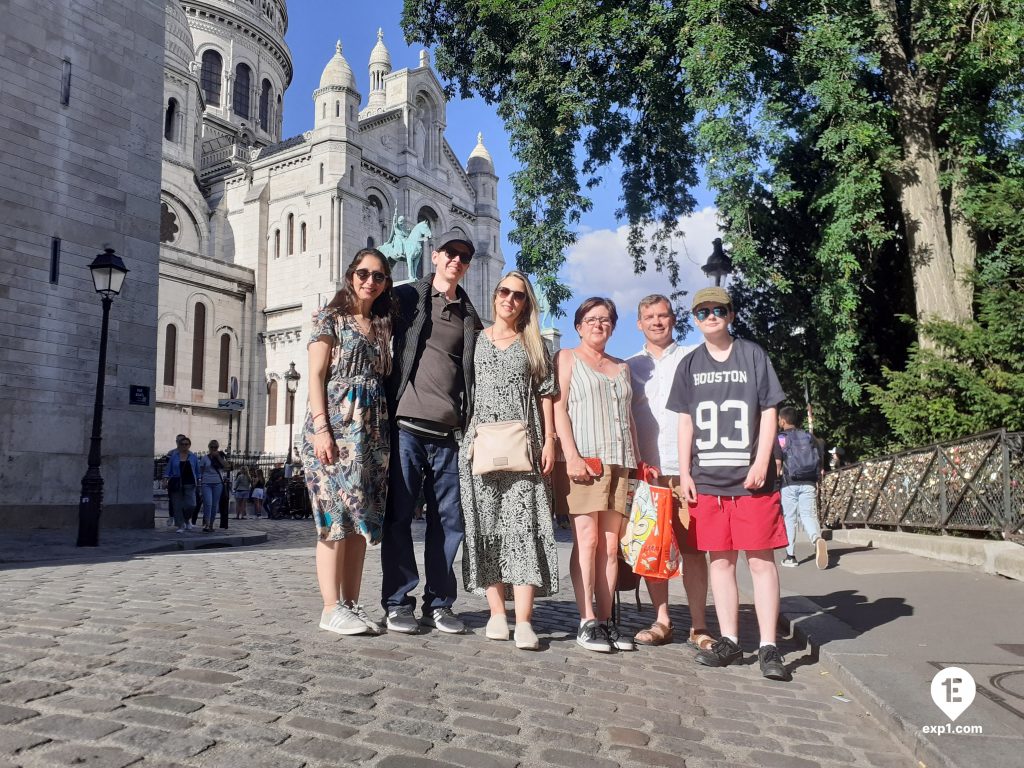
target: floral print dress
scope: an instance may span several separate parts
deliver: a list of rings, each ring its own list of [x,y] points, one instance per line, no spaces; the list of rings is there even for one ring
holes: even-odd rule
[[[480,592],[491,584],[534,585],[538,598],[558,592],[558,562],[553,530],[550,480],[541,474],[540,465],[543,442],[543,420],[538,397],[557,394],[557,385],[549,359],[547,376],[538,388],[533,384],[524,347],[519,339],[502,351],[483,333],[479,333],[474,358],[475,383],[473,416],[460,451],[459,472],[465,531],[462,566],[464,586],[467,591]],[[535,469],[531,472],[496,472],[473,476],[469,450],[478,424],[521,419],[527,423]],[[510,588],[506,588],[506,598],[512,597]]]
[[[313,414],[307,410],[303,431],[302,459],[316,527],[321,540],[340,540],[354,532],[362,534],[373,544],[380,540],[387,491],[390,435],[383,382],[374,367],[379,355],[378,346],[364,335],[352,319],[331,308],[318,312],[308,344],[325,337],[333,342],[325,380],[327,414],[338,454],[334,464],[324,466],[313,452]]]

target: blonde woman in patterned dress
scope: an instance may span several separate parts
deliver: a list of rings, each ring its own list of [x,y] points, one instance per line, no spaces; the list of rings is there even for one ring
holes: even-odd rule
[[[558,590],[557,556],[551,517],[551,490],[548,478],[555,461],[553,399],[557,389],[549,356],[540,335],[536,296],[525,274],[512,270],[500,280],[493,294],[494,324],[478,335],[474,355],[474,409],[460,453],[460,488],[465,524],[463,579],[466,591],[485,592],[491,615],[484,634],[491,640],[509,640],[506,599],[513,597],[515,613],[514,641],[518,649],[537,650],[540,644],[531,624],[534,596],[548,596]],[[525,421],[530,438],[534,467],[530,472],[495,472],[473,476],[469,450],[478,425],[503,421]]]
[[[358,602],[367,543],[379,544],[387,491],[390,435],[382,378],[390,370],[393,305],[391,272],[387,259],[376,249],[363,249],[358,252],[344,275],[344,286],[327,306],[317,314],[309,344],[309,408],[304,426],[302,458],[317,531],[316,568],[323,604],[319,628],[343,635],[378,634],[381,630]]]

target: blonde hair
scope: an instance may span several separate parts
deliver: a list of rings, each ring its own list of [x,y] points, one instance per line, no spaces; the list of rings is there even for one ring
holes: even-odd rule
[[[510,270],[498,280],[492,295],[492,308],[496,303],[499,289],[503,281],[511,277],[518,279],[523,283],[527,298],[526,303],[516,319],[515,330],[522,334],[522,341],[527,358],[533,383],[537,387],[548,377],[549,365],[547,351],[540,333],[539,315],[537,299],[532,284],[527,276],[518,270]]]

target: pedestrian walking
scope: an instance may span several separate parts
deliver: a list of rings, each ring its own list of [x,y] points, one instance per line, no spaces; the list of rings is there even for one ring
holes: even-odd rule
[[[611,299],[596,297],[586,299],[575,312],[574,324],[581,343],[574,349],[561,349],[556,356],[558,394],[555,403],[555,420],[560,448],[554,472],[555,494],[559,508],[569,511],[574,540],[570,561],[570,572],[580,617],[577,644],[589,650],[601,652],[636,649],[632,639],[622,635],[611,614],[617,577],[619,536],[624,520],[629,471],[636,468],[635,441],[630,410],[632,389],[628,366],[605,351],[617,322],[617,311]]]
[[[518,649],[537,650],[540,644],[531,624],[535,596],[546,597],[558,591],[558,561],[552,524],[550,475],[555,457],[553,397],[557,390],[551,360],[540,334],[536,296],[526,275],[512,270],[499,281],[492,296],[495,323],[478,335],[474,357],[474,404],[459,459],[461,498],[465,527],[462,569],[465,590],[485,593],[490,611],[484,635],[491,640],[509,640],[506,600],[513,599],[515,615],[514,642]],[[522,447],[530,461],[528,470],[474,472],[489,426],[513,424],[516,445]]]
[[[164,474],[164,487],[168,490],[169,504],[174,516],[174,521],[177,528],[176,533],[182,533],[192,529],[190,519],[196,503],[196,490],[200,474],[198,457],[190,450],[191,442],[187,436],[179,435],[176,444],[176,450],[171,453]]]
[[[779,410],[778,423],[779,428],[778,441],[782,458],[781,487],[780,496],[787,536],[786,554],[781,564],[786,567],[796,567],[798,563],[795,556],[795,540],[797,518],[815,549],[815,561],[817,569],[822,570],[828,567],[828,554],[826,541],[822,537],[816,509],[817,484],[823,473],[823,458],[818,444],[813,435],[801,429],[802,419],[800,412],[791,406],[785,406]]]
[[[203,532],[212,532],[214,520],[220,508],[221,496],[225,492],[224,475],[227,463],[224,455],[219,449],[219,443],[215,440],[211,440],[208,445],[208,453],[199,461],[200,473],[201,491],[203,503]]]
[[[386,381],[394,419],[389,493],[382,545],[382,601],[389,631],[416,633],[421,625],[446,633],[463,633],[465,626],[452,609],[459,587],[452,567],[464,537],[458,466],[459,443],[471,414],[475,340],[483,326],[469,298],[459,283],[469,270],[476,248],[463,232],[454,229],[439,236],[430,258],[436,272],[415,283],[399,286],[395,291],[400,308],[394,339],[394,366]],[[427,506],[424,557],[425,580],[420,621],[415,618],[416,599],[410,594],[420,582],[411,533],[411,519],[422,489]]]
[[[236,512],[235,519],[247,519],[247,513],[248,503],[250,496],[252,483],[248,468],[243,465],[237,469],[232,488],[236,505]]]
[[[256,518],[261,518],[263,514],[263,501],[265,497],[266,482],[262,468],[257,467],[254,471],[253,478],[253,484],[251,494],[254,514]]]
[[[390,350],[394,312],[391,272],[387,259],[376,249],[359,250],[345,272],[343,286],[315,321],[308,345],[310,387],[308,409],[303,428],[301,459],[318,537],[316,545],[316,572],[323,603],[319,628],[342,635],[379,634],[380,626],[367,615],[359,600],[366,546],[380,543],[388,486],[390,432],[383,381],[392,364]]]
[[[784,395],[766,352],[757,344],[730,336],[729,327],[735,316],[729,292],[717,286],[696,291],[691,309],[705,341],[680,363],[666,407],[679,413],[680,485],[687,500],[698,549],[710,553],[709,575],[721,637],[708,649],[696,652],[697,663],[722,668],[743,658],[737,635],[739,607],[735,565],[740,551],[745,552],[753,583],[755,608],[760,632],[759,662],[763,677],[776,680],[790,679],[783,657],[776,647],[776,628],[780,603],[779,578],[773,550],[787,544],[776,481],[776,468],[771,456],[776,435],[776,412]]]

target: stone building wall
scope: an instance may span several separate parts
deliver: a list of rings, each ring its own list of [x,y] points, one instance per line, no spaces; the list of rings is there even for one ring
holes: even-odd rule
[[[153,519],[151,448],[154,422],[159,220],[165,8],[163,0],[107,0],[99,4],[72,0],[8,0],[0,30],[0,210],[0,489],[0,528],[70,525],[76,523],[80,482],[86,468],[97,374],[101,305],[87,266],[103,247],[113,247],[131,270],[111,310],[105,385],[103,464],[105,500],[101,526],[149,526]],[[150,387],[150,406],[129,405],[129,385]],[[59,261],[53,262],[58,237]]]

